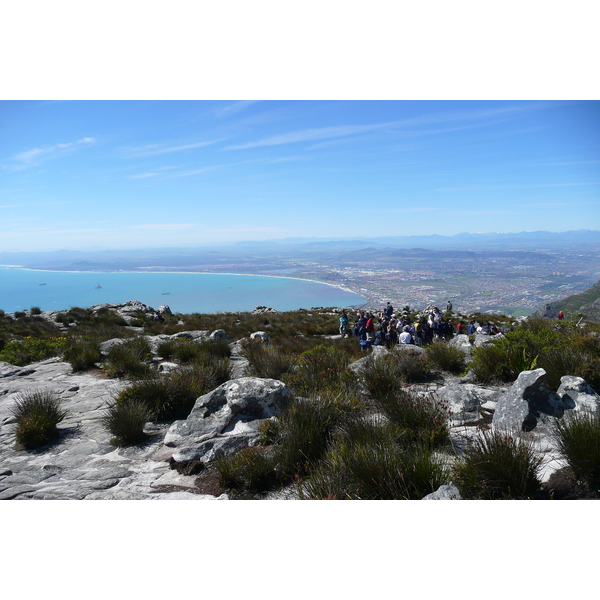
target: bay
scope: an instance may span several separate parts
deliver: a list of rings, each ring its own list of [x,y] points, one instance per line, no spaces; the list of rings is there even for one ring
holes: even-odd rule
[[[197,312],[204,313],[250,311],[257,306],[268,306],[280,311],[317,307],[350,307],[364,304],[366,299],[362,296],[331,285],[294,278],[253,275],[158,272],[88,272],[42,271],[3,266],[0,270],[0,309],[10,313],[37,307],[44,311],[53,310],[66,310],[74,306],[85,307],[106,303],[123,303],[130,300],[138,300],[155,308],[163,304],[168,305],[173,312],[188,313]]]

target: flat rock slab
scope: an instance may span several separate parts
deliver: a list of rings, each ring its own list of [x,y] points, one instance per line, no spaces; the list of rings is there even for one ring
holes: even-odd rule
[[[153,460],[154,456],[159,454],[168,425],[152,423],[147,441],[139,446],[118,449],[110,443],[111,435],[102,425],[100,420],[109,402],[128,382],[102,377],[96,373],[73,374],[70,365],[54,358],[24,367],[17,367],[8,363],[0,363],[0,492],[0,499],[211,499],[215,497],[190,492],[190,480],[183,479],[170,468],[168,454],[161,460]],[[29,451],[15,448],[15,424],[10,412],[18,395],[32,389],[51,389],[60,397],[69,415],[58,425],[59,439],[39,449]]]

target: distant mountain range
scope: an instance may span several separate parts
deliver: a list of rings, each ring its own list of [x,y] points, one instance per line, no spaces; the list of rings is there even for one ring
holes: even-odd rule
[[[375,260],[380,255],[395,256],[406,255],[398,250],[411,250],[413,256],[420,254],[433,258],[432,251],[457,252],[498,251],[508,252],[540,250],[556,252],[600,248],[600,230],[580,230],[557,233],[545,231],[510,233],[463,233],[451,236],[434,235],[344,239],[340,238],[292,238],[276,240],[184,247],[90,250],[81,251],[63,250],[44,252],[0,252],[0,263],[42,269],[97,270],[132,269],[158,265],[168,267],[214,264],[220,260],[227,261],[240,256],[252,263],[257,263],[264,258],[270,259],[292,255],[305,258],[316,258],[335,255],[337,260],[345,258],[342,253],[370,253]]]

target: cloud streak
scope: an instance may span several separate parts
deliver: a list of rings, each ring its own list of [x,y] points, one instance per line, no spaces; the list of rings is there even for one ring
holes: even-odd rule
[[[458,111],[451,113],[436,113],[421,117],[387,122],[362,125],[343,125],[319,128],[312,128],[290,132],[236,145],[227,146],[225,150],[239,150],[260,147],[276,146],[295,143],[327,140],[365,134],[388,129],[397,133],[397,129],[406,129],[414,127],[424,127],[446,123],[468,122],[511,117],[524,111],[536,108],[537,104],[480,110]],[[449,131],[456,131],[455,127]]]
[[[12,157],[13,165],[13,170],[19,170],[35,166],[43,160],[55,158],[75,149],[79,146],[93,144],[96,140],[92,137],[84,137],[75,142],[63,143],[59,143],[54,145],[41,148],[35,148],[21,152]]]
[[[160,155],[185,151],[208,146],[213,144],[220,140],[208,140],[210,141],[205,141],[182,145],[176,146],[166,147],[158,145],[151,145],[129,149],[127,150],[129,158],[135,158],[139,157]]]

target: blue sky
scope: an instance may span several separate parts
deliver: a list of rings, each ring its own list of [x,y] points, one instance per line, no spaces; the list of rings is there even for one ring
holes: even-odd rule
[[[600,229],[600,101],[59,101],[15,101],[0,101],[0,251],[200,245],[207,243],[304,237],[341,237],[436,234],[445,235],[468,232]]]

